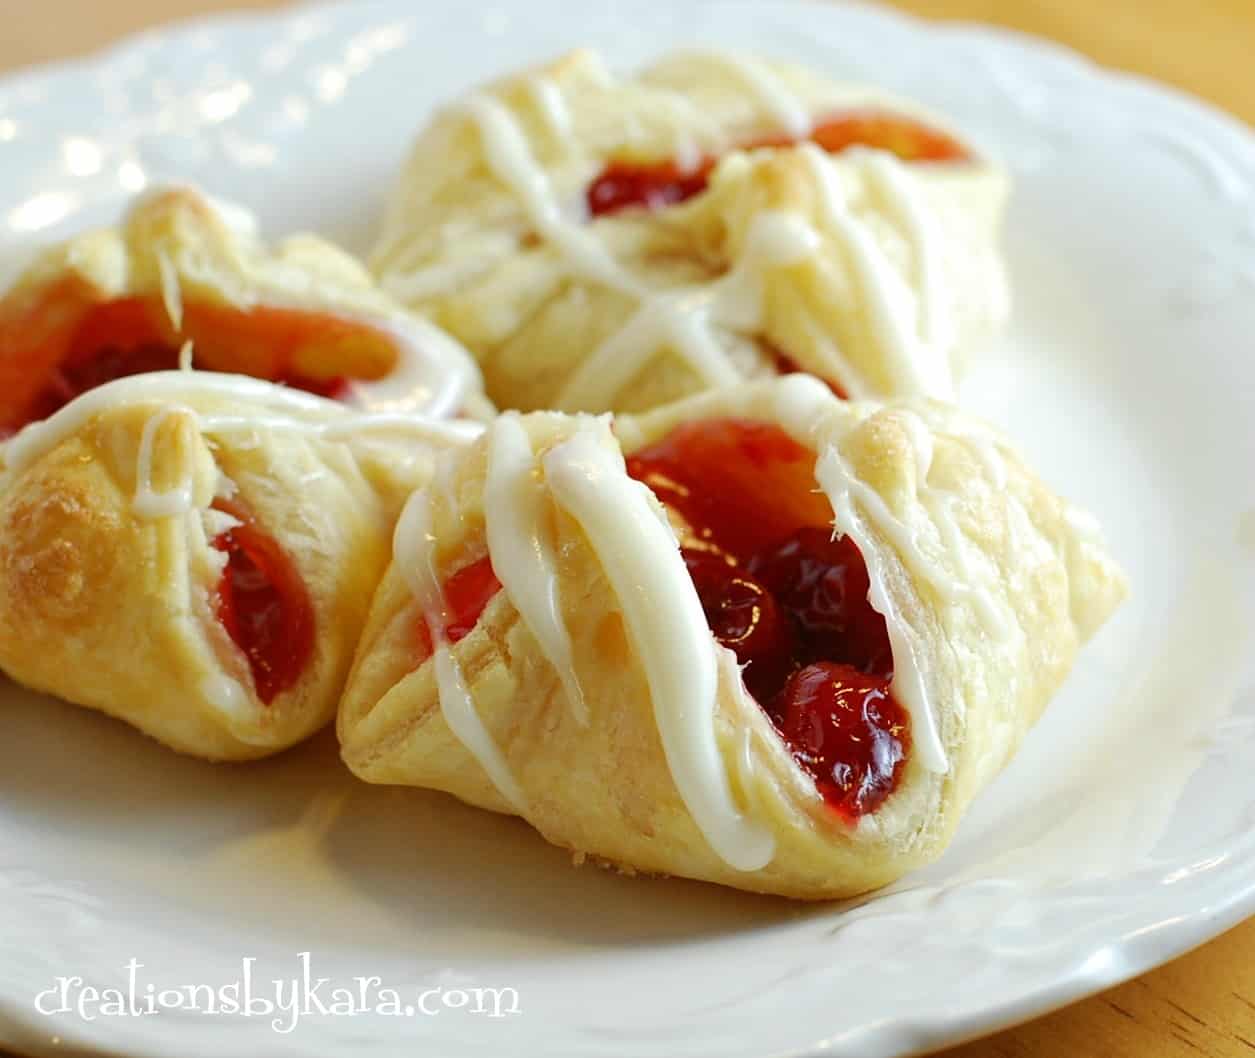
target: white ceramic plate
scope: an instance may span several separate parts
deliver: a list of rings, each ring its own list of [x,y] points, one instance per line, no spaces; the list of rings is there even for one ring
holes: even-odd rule
[[[685,882],[635,881],[571,865],[522,825],[417,792],[364,787],[340,768],[329,737],[257,767],[214,767],[175,757],[115,722],[0,686],[0,1043],[31,1052],[104,1049],[141,1055],[695,1056],[886,1055],[933,1047],[1025,1018],[1141,971],[1206,939],[1255,909],[1255,702],[1248,648],[1255,596],[1255,141],[1237,124],[1156,86],[1100,72],[1042,43],[976,28],[938,29],[870,9],[779,2],[678,4],[673,0],[427,4],[388,1],[202,24],[142,38],[104,57],[0,83],[0,208],[8,269],[27,246],[115,216],[130,191],[167,178],[192,179],[258,208],[271,232],[309,224],[363,247],[393,169],[428,108],[474,81],[586,42],[628,66],[672,45],[712,42],[760,49],[906,92],[948,112],[1012,164],[1018,183],[1006,241],[1017,294],[1015,328],[972,377],[964,399],[1011,430],[1049,481],[1099,514],[1135,585],[1132,599],[1092,646],[1013,766],[976,805],[944,860],[856,907],[802,907]],[[137,988],[232,982],[250,956],[255,979],[292,977],[301,951],[333,986],[371,975],[412,998],[422,986],[516,988],[523,1013],[496,1019],[445,1009],[439,1016],[308,1016],[283,1035],[264,1019],[167,1010],[156,1016],[40,1016],[33,995],[64,975],[101,988],[125,985],[125,963],[138,959]]]

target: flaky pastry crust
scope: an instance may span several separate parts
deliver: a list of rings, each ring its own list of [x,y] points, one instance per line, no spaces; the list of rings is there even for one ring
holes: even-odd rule
[[[784,423],[794,436],[805,435],[818,456],[838,460],[853,481],[848,518],[835,527],[851,535],[881,580],[898,670],[911,667],[921,675],[926,716],[913,715],[916,746],[932,724],[946,761],[938,770],[913,751],[896,790],[879,809],[851,827],[826,806],[722,651],[714,725],[715,744],[741,811],[774,837],[774,855],[761,870],[735,869],[710,847],[679,792],[662,743],[641,658],[600,555],[568,512],[549,502],[561,615],[571,638],[573,667],[591,714],[585,726],[572,713],[560,678],[505,589],[489,601],[473,631],[452,647],[479,716],[522,793],[523,803],[513,805],[448,724],[431,661],[417,664],[416,630],[423,617],[404,576],[412,556],[396,553],[375,598],[337,721],[344,760],[366,781],[440,789],[486,809],[520,814],[552,843],[635,870],[709,880],[734,887],[808,899],[844,897],[879,887],[941,854],[971,799],[1006,763],[1068,672],[1079,649],[1125,594],[1125,581],[1078,513],[1047,488],[992,429],[936,404],[844,404],[822,392],[812,380],[790,378],[705,394],[640,417],[618,416],[612,430],[579,416],[539,412],[522,418],[543,477],[545,454],[580,430],[596,429],[601,448],[628,452],[664,437],[675,425],[704,418],[747,418]],[[429,500],[436,569],[446,578],[486,553],[484,487],[490,453],[485,439],[452,460]],[[976,597],[978,589],[1007,626],[994,635]],[[936,498],[942,497],[958,535],[942,531]],[[843,498],[828,481],[833,507]]]
[[[212,199],[191,187],[173,187],[137,198],[119,226],[90,231],[41,252],[0,301],[0,432],[22,426],[47,379],[75,350],[94,312],[106,306],[135,307],[101,325],[103,347],[150,343],[178,348],[186,341],[196,367],[272,379],[292,375],[316,381],[344,378],[376,382],[403,375],[428,388],[435,402],[447,391],[460,406],[432,408],[437,415],[459,411],[482,418],[490,413],[477,372],[464,350],[384,294],[361,263],[333,244],[313,234],[296,234],[273,246],[260,239],[253,216],[237,205]],[[413,365],[414,356],[429,361],[420,373]],[[125,332],[116,338],[108,331],[117,326]]]
[[[409,432],[330,440],[318,428],[352,421],[353,413],[331,402],[295,395],[250,379],[168,372],[106,385],[0,447],[0,669],[22,684],[119,717],[179,751],[214,760],[246,760],[285,749],[324,725],[332,716],[374,588],[389,558],[389,537],[400,499],[430,474],[431,452]],[[313,653],[295,684],[268,703],[259,700],[246,657],[226,632],[217,611],[226,556],[213,541],[238,521],[213,505],[217,499],[245,511],[282,548],[308,594],[314,621]]]
[[[613,78],[595,54],[578,51],[546,67],[507,78],[442,111],[420,135],[394,194],[371,264],[386,288],[455,334],[480,360],[489,394],[503,408],[637,411],[739,379],[771,376],[791,365],[830,381],[850,397],[949,396],[961,357],[1005,318],[1008,296],[996,244],[1008,182],[1000,167],[973,151],[961,161],[898,164],[884,152],[859,149],[829,157],[813,146],[737,147],[780,131],[780,118],[723,58],[706,54],[672,55],[632,78]],[[654,163],[679,155],[722,158],[705,192],[674,206],[587,218],[583,195],[609,162]],[[944,123],[911,104],[862,87],[836,84],[796,67],[750,59],[815,122],[836,114],[888,111],[944,130]],[[700,324],[705,352],[685,348]]]

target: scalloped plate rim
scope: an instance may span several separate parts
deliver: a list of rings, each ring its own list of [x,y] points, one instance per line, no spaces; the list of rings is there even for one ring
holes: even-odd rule
[[[1062,975],[999,1005],[963,1010],[948,1024],[902,1018],[894,1026],[865,1028],[855,1041],[891,1054],[958,1043],[1036,1017],[1141,974],[1202,944],[1255,913],[1255,881],[1228,890],[1225,897],[1148,933],[1144,926],[1122,934],[1120,957],[1086,971]],[[826,11],[825,17],[845,10],[867,18],[911,28],[912,32],[965,38],[984,46],[1041,54],[1067,65],[1072,73],[1099,87],[1117,85],[1156,105],[1169,104],[1210,125],[1243,148],[1247,162],[1255,171],[1255,139],[1245,122],[1207,101],[1142,75],[1103,67],[1067,46],[1020,31],[966,21],[938,23],[914,15],[857,1]],[[366,20],[374,13],[399,7],[389,0],[372,0],[355,8],[350,3],[302,4],[275,10],[227,12],[184,19],[141,31],[84,56],[19,69],[0,77],[0,95],[52,80],[84,76],[123,62],[140,51],[208,30],[219,32],[281,25],[305,14],[341,14],[353,8]],[[821,1041],[813,1046],[778,1052],[780,1058],[801,1058],[831,1053]],[[778,9],[806,7],[805,0],[777,4]],[[694,6],[719,6],[724,0],[694,0]],[[1088,963],[1101,949],[1089,951]]]

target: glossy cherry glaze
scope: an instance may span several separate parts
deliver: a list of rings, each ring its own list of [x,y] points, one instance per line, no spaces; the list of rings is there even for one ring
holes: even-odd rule
[[[313,653],[315,626],[313,607],[307,589],[289,556],[240,504],[216,499],[213,507],[231,515],[241,523],[214,538],[213,546],[227,555],[227,563],[218,586],[217,616],[230,637],[248,659],[257,697],[268,705],[279,694],[295,685],[305,670]]]
[[[777,546],[757,552],[747,562],[749,573],[759,579],[793,621],[797,634],[797,656],[804,661],[841,660],[868,674],[892,673],[893,661],[884,618],[873,609],[868,599],[870,584],[863,558],[849,537],[834,539],[829,527],[802,527],[784,538]],[[834,644],[839,644],[840,658],[833,658]]]
[[[851,822],[879,806],[893,790],[910,745],[906,714],[889,693],[886,680],[848,665],[826,661],[808,664],[793,673],[773,704],[772,718],[797,759],[813,778],[828,804]]]
[[[706,189],[714,159],[704,159],[694,168],[686,171],[673,161],[654,163],[613,162],[607,165],[586,191],[588,212],[594,217],[612,213],[628,207],[640,207],[653,210],[682,202]]]
[[[190,339],[197,369],[245,374],[335,399],[346,396],[349,378],[372,379],[385,376],[396,356],[391,337],[357,322],[295,310],[259,307],[241,308],[190,303],[183,306],[180,329],[174,328],[163,305],[149,298],[128,298],[90,304],[73,287],[55,287],[34,305],[22,309],[0,304],[0,432],[13,433],[27,424],[47,417],[79,395],[114,379],[178,367],[180,348]]]
[[[831,539],[832,511],[814,482],[814,455],[775,425],[742,420],[712,420],[681,425],[661,441],[629,457],[628,472],[646,484],[683,522],[681,549],[716,640],[736,653],[747,688],[772,720],[801,766],[811,775],[828,803],[849,821],[876,809],[895,788],[910,746],[909,717],[889,692],[894,665],[884,618],[868,603],[869,578],[861,554],[849,538]]]
[[[458,570],[445,581],[443,588],[445,611],[444,635],[450,643],[457,643],[474,629],[485,607],[501,588],[488,555]],[[417,631],[420,663],[432,653],[431,637],[424,614],[420,619]]]
[[[793,669],[798,643],[793,624],[766,586],[727,555],[684,547],[682,553],[710,626],[719,642],[733,651],[745,669],[744,676],[747,687],[757,700],[769,701]]]
[[[966,160],[970,153],[953,137],[904,116],[868,110],[839,115],[817,124],[806,139],[830,153],[838,153],[858,145],[889,151],[908,162],[938,162]],[[587,189],[586,202],[590,215],[597,217],[631,207],[655,209],[682,202],[704,190],[719,157],[705,157],[692,167],[682,168],[673,160],[651,163],[616,161],[609,163]],[[789,146],[797,141],[787,136],[764,136],[741,143],[740,149]]]

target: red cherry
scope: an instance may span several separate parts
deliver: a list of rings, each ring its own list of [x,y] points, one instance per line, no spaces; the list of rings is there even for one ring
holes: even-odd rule
[[[887,679],[867,675],[848,665],[822,661],[795,671],[768,710],[799,764],[815,779],[818,789],[827,802],[850,821],[877,809],[894,789],[910,744],[908,719],[902,707],[889,695]]]
[[[450,643],[457,643],[474,629],[484,609],[502,587],[493,569],[490,557],[485,556],[460,568],[444,582],[443,591],[447,619],[443,632]],[[432,652],[431,639],[425,616],[420,616],[417,631],[419,650],[417,662],[421,664]]]
[[[752,558],[747,568],[776,595],[783,609],[795,619],[801,636],[801,662],[828,660],[847,663],[863,671],[883,676],[892,674],[892,654],[884,617],[875,611],[868,600],[870,583],[863,558],[849,537],[833,539],[831,529],[810,527],[797,530],[776,546]]]
[[[610,163],[587,189],[586,200],[590,215],[596,217],[630,207],[641,207],[652,210],[681,202],[705,189],[713,162],[704,159],[697,167],[684,172],[671,160],[656,164]]]
[[[966,149],[950,136],[904,116],[861,109],[838,115],[816,124],[807,138],[829,153],[838,153],[861,144],[890,152],[907,162],[952,161],[967,157]],[[631,207],[655,209],[681,202],[703,191],[719,158],[710,156],[700,159],[696,165],[682,170],[672,159],[654,163],[611,161],[587,188],[586,201],[591,216],[596,217]],[[788,146],[798,141],[792,135],[770,134],[743,141],[739,149]]]
[[[288,554],[240,506],[220,499],[213,506],[239,519],[240,523],[215,538],[212,546],[227,554],[227,564],[218,586],[217,616],[230,637],[248,658],[257,697],[268,705],[278,694],[291,688],[299,679],[313,653],[315,628],[313,607],[306,588]]]
[[[762,584],[737,566],[733,560],[718,553],[685,548],[683,555],[710,627],[719,643],[732,650],[744,667],[743,676],[747,689],[760,702],[769,701],[793,668],[794,636],[789,620],[780,610],[774,598]]]
[[[445,630],[447,637],[451,643],[456,643],[472,631],[488,603],[502,587],[496,576],[488,555],[458,570],[444,585],[444,597],[449,618]]]
[[[346,399],[355,365],[349,336],[374,334],[366,325],[297,310],[258,308],[244,310],[191,303],[185,304],[184,329],[176,333],[159,301],[139,296],[94,303],[58,284],[32,308],[22,311],[19,301],[0,300],[0,430],[14,431],[33,421],[46,418],[83,393],[113,380],[138,374],[177,368],[184,337],[193,339],[198,369],[241,372],[334,399]],[[297,370],[299,351],[318,343],[342,357],[343,374],[314,377]],[[389,340],[378,334],[380,345]]]

